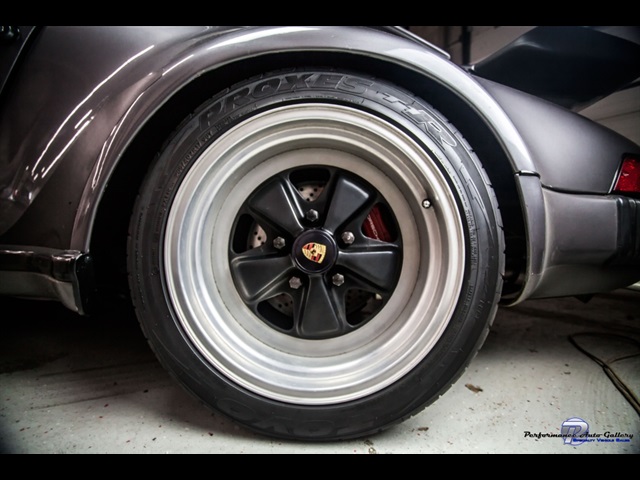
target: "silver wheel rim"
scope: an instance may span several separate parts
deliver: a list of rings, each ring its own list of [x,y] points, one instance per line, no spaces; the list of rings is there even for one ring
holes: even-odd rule
[[[222,135],[199,156],[183,180],[170,207],[164,241],[164,280],[177,319],[189,340],[207,363],[241,387],[270,399],[301,405],[325,405],[355,400],[382,390],[407,374],[428,355],[448,325],[458,300],[464,273],[464,235],[455,199],[445,178],[429,154],[404,132],[382,119],[354,108],[324,104],[306,104],[281,107],[251,117]],[[400,277],[390,301],[363,327],[342,337],[319,340],[294,338],[270,328],[247,308],[234,286],[226,256],[234,220],[247,195],[267,179],[283,171],[304,164],[338,167],[359,175],[384,195],[398,220],[404,248]],[[424,208],[423,199],[430,199],[430,208]]]

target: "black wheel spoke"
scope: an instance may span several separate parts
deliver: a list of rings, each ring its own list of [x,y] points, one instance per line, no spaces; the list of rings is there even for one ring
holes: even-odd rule
[[[364,217],[364,207],[372,202],[375,195],[343,175],[340,175],[335,179],[324,226],[329,231],[336,232],[343,225],[351,221],[359,214]]]
[[[295,317],[296,327],[299,335],[303,338],[324,338],[338,335],[344,333],[350,328],[346,321],[346,315],[344,305],[340,295],[334,295],[321,276],[311,276],[309,280],[309,284],[301,294],[297,297]]]
[[[265,254],[250,250],[234,257],[229,264],[238,290],[246,303],[255,304],[272,297],[287,290],[288,280],[293,269],[290,257],[272,253]]]
[[[301,205],[301,199],[290,182],[280,177],[276,177],[272,181],[261,188],[253,195],[249,202],[250,211],[275,228],[282,230],[288,233],[293,237],[304,231],[300,221],[304,214]]]
[[[399,248],[393,244],[385,244],[383,245],[365,248],[357,248],[341,251],[337,261],[337,265],[349,273],[358,277],[377,292],[388,292],[394,288],[399,270],[401,258]]]

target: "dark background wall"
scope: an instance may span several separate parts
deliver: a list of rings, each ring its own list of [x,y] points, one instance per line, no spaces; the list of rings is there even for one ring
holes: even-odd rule
[[[530,26],[409,26],[410,31],[422,37],[446,51],[450,54],[453,61],[459,64],[470,63],[475,63],[501,48],[534,27]],[[640,145],[640,85],[616,93],[585,109],[580,113],[624,135]]]

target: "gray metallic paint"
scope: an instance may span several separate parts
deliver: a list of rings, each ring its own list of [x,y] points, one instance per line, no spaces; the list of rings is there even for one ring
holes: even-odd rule
[[[0,141],[1,183],[13,185],[11,200],[14,213],[2,217],[15,220],[35,198],[44,185],[62,164],[75,165],[65,173],[64,182],[73,182],[67,189],[76,193],[81,183],[84,187],[82,201],[68,199],[81,207],[74,219],[72,239],[68,239],[69,220],[58,222],[68,226],[59,238],[72,248],[86,251],[94,205],[120,155],[132,137],[167,97],[198,75],[225,63],[275,52],[315,50],[336,51],[379,58],[419,71],[445,84],[476,106],[503,141],[516,169],[534,170],[534,166],[517,132],[494,100],[465,72],[441,56],[411,42],[376,31],[352,27],[264,27],[239,31],[217,38],[217,30],[190,28],[173,30],[166,28],[149,28],[107,27],[86,31],[81,27],[52,27],[43,30],[15,83],[16,89],[7,95],[8,102],[0,114],[0,128],[9,133]],[[70,71],[67,58],[74,58],[76,63]],[[110,56],[95,55],[101,51],[110,51]],[[5,191],[1,199],[8,200]]]
[[[640,147],[624,137],[584,117],[553,104],[516,90],[478,77],[479,83],[499,102],[520,133],[535,162],[543,187],[564,192],[606,194],[610,193],[613,181],[625,154],[640,152]]]
[[[2,240],[6,243],[22,244],[34,242],[62,249],[88,251],[92,224],[100,197],[118,160],[134,135],[170,95],[202,73],[227,63],[274,53],[305,51],[337,52],[377,59],[418,72],[439,82],[473,106],[497,136],[515,170],[536,170],[518,132],[495,100],[465,72],[437,52],[409,40],[365,28],[351,27],[262,27],[240,30],[218,37],[219,29],[177,29],[173,39],[169,29],[106,27],[96,36],[78,27],[52,27],[43,30],[17,80],[8,105],[0,114],[0,128],[15,132],[9,136],[14,141],[0,143],[0,166],[4,167],[3,184],[9,180],[14,187],[10,197],[3,193],[4,218],[15,222],[32,202],[26,214]],[[65,61],[70,53],[78,56],[74,75],[68,76]],[[34,108],[24,109],[34,92],[41,92]],[[57,211],[57,216],[45,226],[37,220]],[[540,259],[531,257],[530,270],[539,271]],[[94,53],[112,49],[116,52],[107,58]],[[537,217],[544,214],[540,204],[532,207]],[[72,88],[62,89],[67,82]],[[544,238],[544,231],[535,235]],[[75,194],[83,191],[81,199]],[[40,192],[42,199],[34,200]]]
[[[162,105],[177,91],[202,74],[233,62],[289,52],[315,51],[378,59],[392,66],[411,70],[439,83],[470,105],[495,135],[510,161],[522,204],[529,250],[523,289],[515,303],[532,295],[545,273],[545,266],[549,264],[544,246],[549,228],[556,228],[548,219],[540,180],[556,188],[595,192],[603,190],[602,177],[583,171],[575,178],[549,168],[563,158],[555,151],[543,148],[547,133],[541,128],[530,129],[536,118],[528,118],[517,108],[538,110],[560,121],[565,117],[536,98],[505,89],[474,78],[439,53],[411,40],[362,27],[254,27],[246,29],[215,27],[106,27],[100,28],[68,27],[49,27],[43,29],[11,84],[11,92],[3,92],[4,103],[0,112],[0,185],[8,185],[0,194],[0,233],[0,243],[19,245],[43,245],[55,249],[88,252],[93,224],[100,199],[118,162],[136,134]],[[566,138],[580,137],[581,133],[567,125],[590,129],[598,136],[608,136],[598,127],[576,120],[558,127]],[[573,144],[575,157],[588,156],[592,147],[588,141]],[[611,159],[600,173],[610,181],[614,163]],[[613,137],[611,143],[627,148],[628,144]]]
[[[32,203],[47,183],[55,184],[56,197],[47,199],[47,206],[56,205],[52,210],[61,214],[55,223],[60,226],[57,233],[34,235],[42,244],[67,249],[73,221],[64,215],[70,206],[79,206],[78,192],[84,191],[86,184],[94,188],[102,170],[98,169],[90,180],[91,171],[97,161],[100,166],[107,140],[122,117],[149,86],[160,78],[167,59],[179,56],[180,51],[196,41],[195,35],[215,35],[215,31],[203,27],[138,29],[130,27],[49,27],[42,29],[33,42],[30,52],[14,75],[10,90],[3,91],[3,107],[0,113],[0,185],[6,186],[0,195],[0,232],[6,231]],[[75,216],[75,209],[70,214]]]

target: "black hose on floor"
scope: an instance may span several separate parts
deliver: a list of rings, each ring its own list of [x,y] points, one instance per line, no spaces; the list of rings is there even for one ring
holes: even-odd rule
[[[623,395],[640,416],[640,401],[623,380],[613,370],[612,365],[616,362],[640,356],[640,342],[634,339],[620,335],[603,333],[589,332],[585,332],[568,336],[569,341],[579,350],[601,366],[614,385]],[[607,337],[628,342],[638,347],[638,352],[617,357],[605,361],[578,344],[575,337],[585,337],[583,336],[598,337]]]

